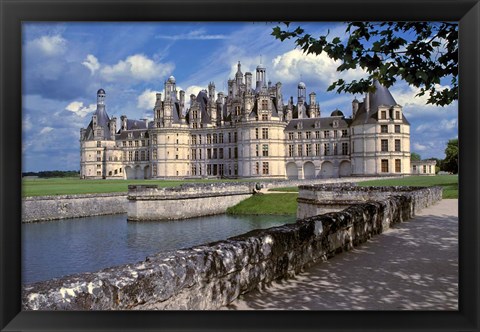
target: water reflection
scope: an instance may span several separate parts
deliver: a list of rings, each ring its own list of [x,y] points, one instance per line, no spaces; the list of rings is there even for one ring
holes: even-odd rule
[[[220,240],[247,232],[254,229],[268,228],[294,222],[295,216],[236,216],[220,215],[177,221],[145,222],[126,222],[126,215],[110,215],[27,224],[22,224],[22,282],[27,283],[45,280],[76,273],[97,271],[103,268],[128,263],[132,263],[142,260],[147,256],[158,252],[190,247],[196,245]]]

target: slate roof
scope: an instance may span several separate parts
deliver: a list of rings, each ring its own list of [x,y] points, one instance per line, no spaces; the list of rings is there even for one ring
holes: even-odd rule
[[[104,107],[102,107],[98,108],[98,105],[96,110],[94,114],[95,115],[97,116],[97,126],[103,127],[105,139],[109,140],[111,139],[110,130],[110,119]],[[89,140],[93,139],[93,119],[92,119],[86,129],[85,135],[84,138],[85,140]]]
[[[388,89],[375,80],[374,85],[376,89],[375,92],[369,92],[369,101],[370,105],[369,109],[369,113],[367,114],[365,102],[359,103],[359,108],[353,120],[353,125],[356,125],[366,123],[377,123],[378,117],[378,107],[383,105],[386,106],[393,106],[398,105]],[[403,123],[408,125],[410,124],[404,115],[402,117]]]
[[[343,117],[335,116],[333,117],[314,118],[296,119],[292,119],[288,124],[285,129],[285,131],[302,130],[320,130],[343,129],[347,129],[351,122],[351,119],[347,119]],[[338,127],[333,128],[333,124],[334,120],[338,120]],[[315,127],[315,124],[320,120],[320,127]],[[302,129],[298,129],[298,125],[301,121],[302,125]]]

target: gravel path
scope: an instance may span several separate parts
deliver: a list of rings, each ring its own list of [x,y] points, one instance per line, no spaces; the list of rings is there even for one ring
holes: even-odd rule
[[[281,309],[296,310],[310,309],[315,310],[458,310],[458,199],[446,199],[424,210],[411,220],[397,225],[384,233],[373,238],[366,243],[347,253],[340,254],[325,262],[314,265],[303,273],[287,281],[274,282],[263,290],[250,292],[223,309],[232,310],[248,310],[257,309],[277,310]]]

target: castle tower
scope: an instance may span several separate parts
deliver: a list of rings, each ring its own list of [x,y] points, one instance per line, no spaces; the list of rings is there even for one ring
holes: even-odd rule
[[[266,87],[266,68],[261,65],[261,64],[257,66],[256,71],[256,90],[258,91],[261,89]]]

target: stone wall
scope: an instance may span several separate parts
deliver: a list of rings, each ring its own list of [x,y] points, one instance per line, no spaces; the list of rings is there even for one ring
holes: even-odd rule
[[[127,193],[112,193],[110,194],[61,195],[57,196],[48,196],[28,197],[23,199],[23,207],[22,222],[31,222],[70,218],[85,217],[97,215],[102,215],[126,213],[128,204],[127,197]],[[310,184],[331,183],[335,183],[351,181],[361,181],[375,179],[374,178],[349,178],[327,179],[295,180],[275,181],[261,181],[253,182],[263,185],[264,188],[270,188],[287,187]],[[202,188],[209,186],[214,189],[216,185],[223,185],[221,184],[194,184],[184,184],[182,188],[191,188],[195,187]],[[238,182],[239,185],[248,185],[248,182]],[[228,182],[229,185],[235,185],[235,182]],[[151,187],[147,185],[145,188]]]
[[[442,187],[422,187],[400,186],[376,186],[360,187],[353,183],[344,183],[342,184],[310,185],[299,186],[299,190],[297,214],[297,218],[301,219],[320,214],[342,210],[351,205],[362,203],[369,201],[376,201],[385,199],[393,195],[400,195],[413,196],[415,203],[412,208],[412,215],[415,215],[416,211],[432,204],[442,199]]]
[[[117,194],[99,194],[77,195],[44,196],[34,197],[28,197],[23,199],[22,204],[22,222],[44,221],[58,219],[73,218],[100,215],[116,214],[125,213],[127,206],[126,193],[119,193]]]
[[[128,199],[127,220],[132,221],[165,220],[181,219],[225,213],[228,208],[235,205],[248,198],[252,195],[254,191],[255,183],[240,182],[238,183],[191,184],[187,184],[171,188],[159,188],[155,185],[145,186],[129,186]]]
[[[358,204],[341,211],[299,220],[295,223],[264,230],[257,230],[226,240],[181,250],[153,255],[142,262],[105,269],[96,273],[81,274],[23,286],[22,305],[24,310],[108,310],[217,309],[231,302],[241,294],[277,279],[293,276],[315,262],[323,261],[364,242],[374,235],[381,233],[392,225],[411,218],[416,208],[433,203],[433,199],[423,199],[421,192],[417,195],[395,195],[379,201]]]

